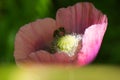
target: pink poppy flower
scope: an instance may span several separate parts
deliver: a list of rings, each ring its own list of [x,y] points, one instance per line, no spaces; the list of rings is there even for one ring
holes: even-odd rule
[[[31,64],[35,63],[40,64],[72,64],[77,65],[75,64],[82,66],[87,64],[94,60],[94,59],[96,56],[100,47],[103,37],[107,27],[107,18],[105,14],[95,8],[92,4],[93,3],[84,2],[82,3],[78,3],[73,6],[70,6],[66,8],[61,8],[57,11],[56,20],[50,18],[40,19],[25,25],[21,27],[17,34],[16,33],[15,45],[15,49],[14,54],[15,60],[17,64]],[[53,49],[53,53],[51,47],[51,45]],[[57,35],[59,37],[56,39]],[[54,45],[51,43],[55,43]]]

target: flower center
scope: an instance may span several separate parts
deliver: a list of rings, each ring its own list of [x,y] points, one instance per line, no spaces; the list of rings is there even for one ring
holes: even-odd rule
[[[67,54],[67,55],[71,57],[74,56],[75,52],[76,54],[77,49],[81,49],[77,47],[79,47],[80,44],[81,46],[81,43],[80,43],[82,39],[82,35],[74,33],[70,34],[65,34],[65,32],[64,28],[61,28],[58,30],[56,30],[54,36],[55,38],[52,45],[51,49],[53,53],[56,52],[60,53],[63,52]],[[61,29],[62,31],[59,30]]]
[[[59,38],[56,45],[57,47],[57,51],[60,52],[64,52],[68,54],[69,56],[73,56],[74,55],[77,48],[80,40],[81,40],[81,36],[80,35],[68,34]]]

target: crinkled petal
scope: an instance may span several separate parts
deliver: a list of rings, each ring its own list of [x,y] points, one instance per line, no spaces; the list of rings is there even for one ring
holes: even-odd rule
[[[30,56],[28,55],[39,50],[41,50],[47,47],[48,45],[49,47],[49,43],[53,40],[53,34],[54,30],[56,30],[57,29],[56,24],[56,23],[53,19],[47,18],[45,19],[40,19],[36,21],[25,25],[26,26],[21,27],[19,31],[16,35],[15,42],[15,47],[14,56],[17,63],[17,60],[19,60],[19,62],[23,60],[21,59],[29,59],[26,57]]]
[[[31,59],[34,63],[39,63],[43,64],[41,63],[47,64],[45,63],[50,64],[71,64],[72,62],[72,64],[77,62],[75,61],[74,60],[75,57],[69,57],[67,54],[63,53],[58,53],[50,54],[49,52],[42,50],[34,52],[29,55],[29,59],[30,57]],[[75,60],[77,60],[76,58]]]
[[[83,65],[85,65],[91,62],[96,56],[99,50],[103,37],[107,27],[107,18],[105,15],[102,20],[101,18],[101,21],[105,22],[101,24],[96,24],[91,26],[86,29],[84,35],[83,34],[82,44],[82,48],[78,55],[78,64]]]
[[[94,24],[98,24],[102,23],[100,22],[100,18],[104,15],[91,4],[93,3],[84,2],[82,3],[78,3],[73,6],[70,6],[66,8],[62,8],[57,11],[56,19],[57,23],[57,25],[64,27],[66,28],[64,29],[68,32],[67,33],[75,32],[73,33],[84,33],[85,29],[90,26]]]
[[[44,64],[48,63],[52,63],[53,61],[53,55],[52,55],[48,52],[44,50],[39,50],[41,51],[37,51],[30,54],[29,57],[34,60],[35,63],[42,63],[40,64],[44,63]]]

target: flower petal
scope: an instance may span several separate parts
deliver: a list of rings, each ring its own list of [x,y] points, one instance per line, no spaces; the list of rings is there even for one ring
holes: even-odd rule
[[[20,28],[20,29],[16,36],[15,43],[15,49],[14,54],[16,62],[17,60],[21,60],[22,62],[22,59],[26,59],[30,53],[31,54],[33,52],[43,49],[49,45],[50,41],[52,41],[53,37],[53,33],[55,29],[56,31],[57,26],[56,28],[56,23],[53,19],[47,18],[45,19],[41,19],[40,21],[40,19],[34,22],[28,24]]]
[[[50,54],[49,52],[42,50],[34,52],[31,53],[31,55],[30,53],[26,59],[17,60],[17,64],[20,65],[21,62],[22,65],[31,64],[40,64],[38,63],[43,64],[65,64],[63,65],[68,64],[76,64],[77,57],[76,56],[72,57],[70,57],[66,54],[64,53],[60,53]]]
[[[55,62],[53,63],[62,64],[68,64],[72,63],[71,59],[67,54],[63,53],[56,53],[52,56],[54,56],[54,60]]]
[[[53,54],[52,56],[49,52],[42,50],[38,51],[37,51],[30,54],[29,57],[34,60],[35,63],[42,63],[40,64],[44,63],[44,64],[48,63],[52,63],[53,61]]]
[[[83,35],[82,44],[83,45],[81,50],[78,55],[78,63],[81,65],[85,65],[91,62],[96,56],[100,47],[103,37],[107,27],[107,18],[105,15],[101,20],[101,22],[104,22],[101,24],[96,24],[91,26],[85,30],[85,34]]]
[[[76,56],[70,57],[66,54],[64,53],[60,53],[50,54],[49,52],[42,50],[38,51],[37,51],[30,54],[29,57],[34,63],[38,63],[43,64],[41,63],[47,64],[45,63],[50,64],[76,64],[77,58]]]
[[[91,4],[93,3],[84,2],[82,3],[77,3],[76,5],[67,7],[68,8],[62,8],[57,11],[56,19],[57,23],[57,25],[65,27],[65,30],[67,30],[67,33],[75,32],[76,33],[84,33],[85,29],[90,26],[94,24],[98,24],[102,23],[100,22],[100,18],[104,15]]]

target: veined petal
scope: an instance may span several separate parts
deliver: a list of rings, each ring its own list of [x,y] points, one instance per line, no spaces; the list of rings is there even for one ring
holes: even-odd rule
[[[100,20],[103,15],[103,14],[92,5],[92,3],[84,2],[82,3],[78,3],[73,6],[70,6],[66,8],[62,8],[57,11],[56,19],[57,23],[57,25],[65,27],[65,29],[67,32],[68,33],[74,32],[75,33],[80,33],[78,34],[84,33],[85,29],[90,26],[94,24],[99,24],[101,23]]]
[[[28,55],[39,50],[46,48],[52,40],[53,39],[53,35],[54,31],[55,30],[57,29],[56,24],[56,23],[53,19],[47,18],[45,19],[40,19],[34,22],[28,24],[20,28],[19,32],[16,35],[15,43],[15,47],[14,56],[16,61],[18,60],[22,61],[22,59],[29,59],[27,58],[28,56]]]
[[[84,35],[83,36],[82,45],[83,45],[81,50],[78,54],[78,64],[83,65],[85,65],[91,62],[96,56],[98,52],[101,45],[102,40],[107,27],[107,18],[104,14],[104,16],[101,20],[101,22],[104,22],[101,24],[96,24],[91,26],[86,29]]]

